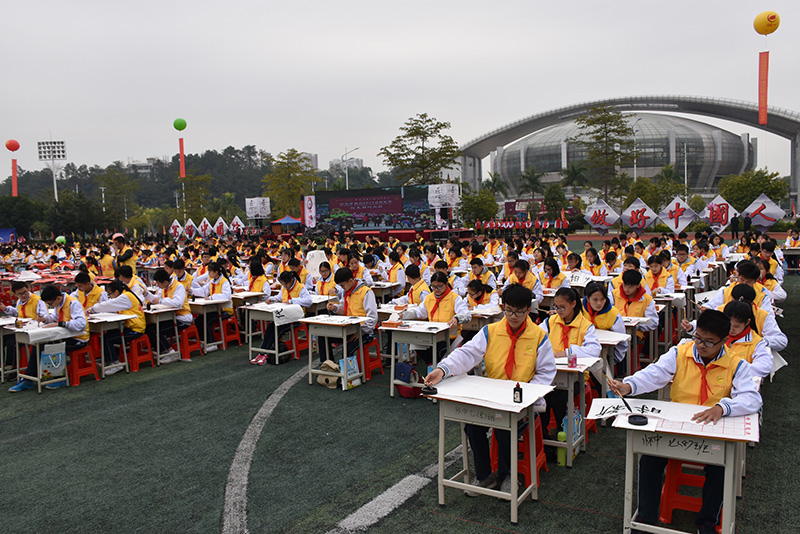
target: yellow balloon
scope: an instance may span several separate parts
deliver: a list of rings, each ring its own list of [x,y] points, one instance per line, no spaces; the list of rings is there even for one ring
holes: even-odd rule
[[[766,11],[758,14],[754,21],[754,28],[757,33],[764,35],[770,34],[777,30],[780,24],[780,17],[775,11]]]

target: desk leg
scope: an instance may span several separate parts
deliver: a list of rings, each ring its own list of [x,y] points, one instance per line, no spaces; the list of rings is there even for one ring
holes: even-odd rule
[[[464,483],[469,484],[470,482],[469,459],[469,450],[468,439],[465,430],[465,424],[461,422],[460,427],[462,442],[462,469],[464,473],[463,480]]]
[[[510,454],[511,461],[510,469],[511,485],[510,483],[511,503],[511,524],[517,524],[518,520],[518,464],[518,427],[519,415],[515,414],[511,419],[511,434],[510,445],[511,449]],[[531,458],[530,465],[532,474],[535,469],[535,458]]]
[[[445,478],[445,421],[442,409],[440,406],[439,415],[439,435],[438,458],[438,499],[440,507],[445,505],[445,494],[443,482]],[[463,455],[467,454],[466,449]]]
[[[396,355],[396,349],[398,344],[393,340],[391,342],[391,355],[390,378],[390,397],[394,398],[395,390],[395,377]],[[439,490],[443,492],[443,487]],[[443,505],[443,500],[439,503]],[[444,425],[443,421],[441,424]]]
[[[631,534],[633,487],[633,475],[634,463],[633,442],[633,434],[629,429],[626,433],[626,447],[625,470],[624,510],[624,514],[623,518],[624,522],[624,534]]]
[[[583,438],[580,449],[585,452],[587,449],[587,441],[586,418],[586,413],[585,378],[583,373],[578,373],[577,379],[579,383],[580,406],[581,420],[581,434]]]
[[[566,416],[567,422],[567,428],[565,428],[567,440],[567,446],[566,450],[567,454],[566,459],[566,466],[572,468],[574,449],[574,426],[573,422],[574,412],[574,395],[575,373],[568,373],[568,393],[567,412]]]
[[[101,377],[105,379],[105,346],[104,339],[105,329],[100,325],[100,338],[101,356],[100,360],[101,364]]]
[[[208,340],[207,342],[208,334],[209,329],[207,321],[207,306],[202,306],[202,313],[204,328],[203,327],[204,332],[203,345],[204,350],[207,354],[208,350]]]
[[[365,361],[365,357],[363,345],[363,340],[361,332],[361,326],[357,324],[357,332],[359,343],[359,350],[360,370],[362,375],[362,383],[366,383]],[[346,368],[345,370],[345,376],[346,374]]]
[[[308,329],[308,340],[309,344],[308,347],[308,367],[309,385],[313,385],[312,362],[313,355],[312,352],[312,325],[307,325]],[[322,353],[322,349],[320,346],[320,356]]]
[[[532,404],[527,410],[529,436],[528,443],[529,445],[528,456],[530,460],[530,476],[528,482],[528,486],[533,485],[533,489],[531,493],[531,500],[538,500],[538,470],[536,467],[535,432],[535,419],[536,415]]]
[[[130,373],[130,368],[129,361],[127,356],[127,352],[126,341],[124,337],[124,323],[120,325],[120,342],[123,353],[123,357],[125,358],[125,367],[126,373]]]
[[[637,342],[636,330],[634,326],[632,334],[629,331],[629,335],[631,336],[628,347],[628,351],[626,365],[626,370],[627,376],[631,376],[633,373],[634,348]]]
[[[274,347],[275,353],[275,366],[279,365],[280,343],[278,327],[275,321],[274,322],[274,315],[272,324],[274,329],[275,341]]]
[[[734,478],[739,470],[735,467],[738,462],[738,442],[727,441],[725,444],[725,462],[723,504],[721,522],[722,534],[733,534],[734,522],[734,512],[736,508],[736,482]]]
[[[155,360],[157,365],[161,366],[160,355],[160,321],[158,320],[158,316],[156,316],[156,340],[155,347],[151,347],[152,352],[155,354]]]
[[[221,340],[222,342],[223,350],[227,350],[227,342],[225,336],[223,321],[222,315],[223,311],[220,305],[218,309],[219,328]],[[278,341],[276,338],[276,347]]]

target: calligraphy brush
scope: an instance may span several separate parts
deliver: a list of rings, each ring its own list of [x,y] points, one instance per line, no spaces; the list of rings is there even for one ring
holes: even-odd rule
[[[632,413],[634,413],[631,407],[627,401],[625,400],[624,396],[620,395],[620,397],[627,409]]]

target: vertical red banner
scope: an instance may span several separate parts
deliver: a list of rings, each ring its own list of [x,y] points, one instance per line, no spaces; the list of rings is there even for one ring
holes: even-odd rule
[[[184,138],[179,138],[179,149],[180,171],[180,177],[185,179],[185,170],[184,147]]]
[[[759,53],[759,71],[758,90],[759,120],[759,124],[767,124],[767,105],[768,83],[769,57],[769,51]]]
[[[18,177],[17,160],[12,158],[12,196],[17,198],[18,194]]]

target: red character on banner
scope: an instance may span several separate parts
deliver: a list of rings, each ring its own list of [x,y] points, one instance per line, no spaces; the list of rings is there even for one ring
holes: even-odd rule
[[[596,210],[592,215],[591,219],[592,224],[597,226],[601,225],[606,226],[610,226],[610,224],[606,221],[608,214],[606,209],[601,210]]]
[[[760,207],[753,211],[751,215],[751,219],[753,219],[757,216],[760,216],[766,220],[771,222],[775,222],[777,220],[774,218],[769,217],[761,212],[765,209],[766,209],[766,206],[763,202]]]
[[[680,203],[676,202],[674,210],[669,210],[668,216],[670,219],[674,219],[675,223],[676,230],[679,226],[679,218],[686,210],[685,208],[681,207]]]
[[[729,208],[727,204],[709,204],[709,216],[710,224],[718,224],[722,226],[728,226],[728,215],[729,217],[728,208]]]
[[[630,227],[637,227],[641,229],[647,227],[647,221],[651,218],[645,214],[647,207],[636,210],[632,210],[630,214]]]

